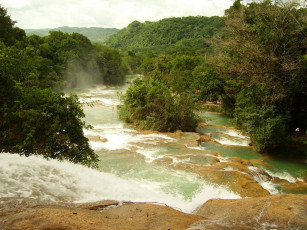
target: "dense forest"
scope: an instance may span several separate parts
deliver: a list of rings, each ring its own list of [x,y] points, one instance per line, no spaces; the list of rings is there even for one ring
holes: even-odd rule
[[[64,27],[60,27],[51,29],[25,29],[26,34],[29,35],[48,36],[50,31],[60,31],[64,33],[70,33],[68,34],[77,33],[84,35],[85,36],[92,42],[101,44],[107,40],[109,36],[119,31],[119,29],[113,28],[108,28],[92,27],[86,28],[88,27],[74,27],[62,26]]]
[[[172,119],[173,123],[178,123],[178,119],[171,116],[173,108],[161,102],[161,98],[168,98],[171,94],[172,100],[189,100],[187,111],[192,106],[193,101],[203,102],[208,101],[222,104],[223,111],[233,117],[233,122],[235,126],[251,136],[254,149],[259,152],[269,152],[290,142],[289,136],[293,135],[295,130],[300,130],[299,134],[306,135],[307,117],[307,75],[306,71],[307,61],[306,49],[307,43],[306,8],[291,3],[275,2],[267,0],[244,5],[238,0],[225,13],[225,17],[212,19],[219,23],[213,23],[215,30],[202,42],[211,48],[199,52],[198,46],[190,46],[189,52],[166,52],[156,49],[158,45],[169,42],[170,46],[177,41],[176,33],[165,33],[148,29],[149,25],[159,26],[163,23],[184,19],[170,19],[162,20],[157,23],[142,23],[134,22],[117,34],[110,37],[108,44],[120,48],[129,50],[131,58],[137,61],[138,54],[136,50],[146,50],[146,46],[155,52],[143,52],[136,70],[146,75],[142,83],[136,82],[127,93],[121,113],[127,114],[123,119],[141,124],[145,121],[150,123],[144,127],[153,127],[158,130],[168,131],[164,124]],[[184,117],[192,123],[182,123],[181,130],[189,130],[195,126],[196,115],[188,117],[184,113],[180,113],[179,120],[185,121]],[[190,27],[190,35],[194,36],[195,27],[183,25],[183,31]],[[157,41],[150,43],[148,37],[155,38],[157,34],[161,35]],[[136,92],[143,92],[140,97],[130,95]],[[164,108],[169,112],[160,112],[159,106]],[[171,28],[171,23],[163,28]],[[145,31],[151,31],[151,37]],[[188,30],[181,34],[189,34]],[[182,103],[182,111],[186,105]],[[203,19],[196,17],[195,21]],[[133,36],[137,42],[133,43]],[[156,120],[155,125],[150,124]]]
[[[88,139],[83,136],[83,128],[88,128],[82,120],[84,114],[77,97],[73,95],[65,96],[60,90],[91,85],[92,83],[121,84],[124,80],[124,70],[120,54],[117,50],[100,45],[93,45],[86,36],[76,33],[69,34],[58,31],[52,31],[48,36],[40,37],[36,35],[26,36],[25,31],[14,26],[15,22],[7,14],[7,10],[0,6],[0,109],[0,152],[13,152],[27,155],[34,154],[41,154],[48,157],[61,159],[65,158],[75,162],[79,162],[89,165],[94,165],[98,158],[88,144]]]
[[[210,38],[223,27],[222,18],[218,17],[211,17],[199,16],[195,17],[191,16],[190,17],[174,18],[176,17],[163,19],[157,22],[153,22],[147,21],[142,23],[135,21],[130,24],[125,28],[121,30],[117,33],[110,36],[105,43],[107,45],[111,47],[121,49],[133,51],[150,51],[156,53],[171,53],[189,50],[197,51],[198,50],[202,51],[209,45],[205,41],[206,38]]]
[[[0,8],[0,22],[1,26],[0,43],[0,78],[1,82],[0,89],[0,141],[1,151],[41,154],[55,158],[67,158],[73,161],[91,164],[96,161],[97,157],[90,148],[87,140],[83,135],[82,129],[86,127],[82,120],[84,114],[76,96],[64,97],[60,90],[91,85],[95,83],[114,84],[122,84],[126,73],[137,73],[145,75],[142,79],[136,79],[122,97],[123,103],[119,108],[119,117],[125,121],[137,124],[139,128],[163,131],[194,131],[199,120],[197,111],[204,103],[209,102],[221,105],[219,110],[231,116],[235,126],[250,135],[254,149],[259,152],[270,152],[291,143],[294,130],[301,130],[296,134],[306,135],[307,117],[307,38],[306,8],[295,4],[267,0],[254,2],[243,5],[240,0],[236,0],[223,17],[191,17],[163,19],[157,22],[132,22],[129,26],[110,36],[104,45],[92,44],[86,36],[78,33],[69,34],[59,31],[52,31],[47,36],[41,37],[36,35],[26,36],[25,31],[16,27],[4,8]]]

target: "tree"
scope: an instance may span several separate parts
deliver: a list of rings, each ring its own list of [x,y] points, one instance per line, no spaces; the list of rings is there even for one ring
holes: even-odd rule
[[[300,82],[302,86],[306,85],[306,69],[302,66],[303,58],[306,53],[306,12],[306,8],[297,8],[293,5],[280,5],[267,0],[258,3],[253,2],[244,7],[238,0],[226,12],[225,26],[226,36],[224,40],[219,39],[214,48],[219,53],[211,61],[225,82],[224,88],[227,101],[224,101],[230,111],[234,113],[234,117],[236,124],[251,134],[254,144],[259,151],[267,151],[285,142],[286,137],[285,133],[289,132],[292,123],[299,123],[302,130],[306,130],[306,119],[295,121],[293,116],[293,111],[300,110],[301,117],[304,112],[306,98],[306,94],[297,88],[297,83]],[[294,101],[301,101],[299,105]]]
[[[83,128],[88,128],[82,120],[84,114],[76,96],[66,96],[62,93],[57,93],[51,90],[50,86],[54,86],[54,81],[58,81],[57,76],[53,69],[53,54],[62,51],[58,50],[53,50],[48,46],[43,46],[45,40],[36,37],[20,40],[20,36],[16,36],[16,31],[21,31],[13,29],[13,23],[6,14],[6,10],[0,7],[1,15],[1,23],[6,22],[5,32],[0,41],[0,152],[10,152],[23,154],[27,156],[34,154],[40,154],[48,158],[67,159],[71,161],[85,164],[89,166],[96,166],[98,157],[89,146],[88,139],[84,137]],[[51,56],[45,57],[40,56],[40,47],[44,47],[46,52],[44,52]],[[73,35],[78,39],[80,40],[79,36]]]
[[[168,85],[164,83],[161,77],[155,76],[142,80],[137,78],[128,89],[126,93],[123,97],[123,105],[119,107],[119,117],[124,121],[135,124],[142,129],[146,129],[155,130],[163,132],[173,132],[177,130],[186,131],[194,131],[198,123],[198,118],[195,112],[197,107],[193,98],[189,95],[184,93],[180,95],[172,93]]]
[[[13,45],[15,42],[19,40],[23,40],[25,37],[25,32],[21,29],[17,27],[14,27],[14,26],[16,22],[12,20],[11,19],[9,15],[7,15],[7,9],[3,8],[0,4],[0,41],[1,41],[8,45]]]
[[[147,21],[142,23],[135,21],[128,25],[128,27],[124,28],[117,33],[110,36],[105,43],[107,45],[111,47],[127,50],[140,51],[144,52],[149,50],[157,54],[163,54],[182,53],[190,55],[194,54],[204,52],[205,44],[204,40],[210,37],[222,28],[223,24],[220,17],[204,17],[200,16],[194,17],[187,17],[175,18],[175,17],[163,19],[157,22],[151,22]]]
[[[98,62],[99,68],[102,73],[103,83],[109,85],[119,85],[123,83],[124,81],[125,72],[125,68],[122,62],[122,59],[119,52],[116,50],[112,48],[110,48],[106,46],[96,46],[98,54]]]
[[[88,143],[88,139],[84,137],[82,129],[86,127],[82,119],[84,114],[79,104],[76,96],[65,97],[60,93],[56,93],[49,89],[43,90],[34,87],[29,89],[25,89],[20,92],[16,102],[6,107],[3,112],[1,128],[1,150],[23,154],[27,156],[34,154],[40,154],[47,158],[66,159],[76,163],[82,163],[93,167],[98,160],[97,156],[90,147]]]

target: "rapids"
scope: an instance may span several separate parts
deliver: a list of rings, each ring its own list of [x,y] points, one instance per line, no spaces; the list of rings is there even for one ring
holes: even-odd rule
[[[14,154],[0,154],[0,197],[26,197],[44,200],[68,202],[88,202],[111,199],[111,200],[141,202],[152,202],[164,204],[187,213],[191,213],[208,200],[213,198],[232,199],[240,198],[240,195],[232,191],[228,187],[210,182],[192,171],[179,169],[176,164],[194,167],[193,165],[210,165],[210,159],[205,158],[203,151],[212,150],[221,152],[224,156],[218,156],[220,162],[226,162],[228,157],[237,156],[247,159],[267,160],[273,167],[258,165],[271,175],[294,183],[300,175],[282,167],[277,169],[271,159],[263,159],[248,146],[249,138],[232,129],[227,129],[227,118],[209,114],[214,124],[214,118],[222,122],[223,128],[209,127],[200,129],[198,132],[211,135],[216,142],[203,143],[199,146],[191,144],[185,135],[173,135],[139,131],[123,123],[117,116],[117,107],[120,103],[118,95],[126,90],[127,86],[122,88],[107,88],[103,85],[88,89],[76,91],[82,103],[86,116],[84,121],[94,127],[89,130],[84,130],[85,135],[89,138],[91,146],[100,157],[99,169],[92,169],[65,161],[48,160],[38,156],[25,157]],[[257,174],[257,169],[250,168],[251,174],[260,185],[273,195],[280,192],[273,183],[267,181]],[[234,170],[232,167],[224,170]]]

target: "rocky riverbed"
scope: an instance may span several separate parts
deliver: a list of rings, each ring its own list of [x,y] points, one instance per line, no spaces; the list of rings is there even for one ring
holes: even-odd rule
[[[283,194],[279,195],[233,200],[213,199],[208,201],[204,204],[193,214],[187,214],[161,204],[124,202],[112,201],[103,201],[92,203],[81,203],[83,204],[45,202],[33,199],[25,198],[0,198],[0,229],[6,230],[17,229],[24,230],[31,229],[62,229],[60,230],[69,229],[135,229],[172,229],[176,230],[185,229],[195,230],[202,229],[300,229],[307,229],[307,195]]]

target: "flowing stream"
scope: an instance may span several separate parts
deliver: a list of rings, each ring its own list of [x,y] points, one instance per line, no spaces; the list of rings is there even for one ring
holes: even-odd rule
[[[247,160],[251,160],[255,166],[259,167],[263,169],[269,174],[274,177],[286,180],[291,183],[298,181],[303,180],[302,177],[306,176],[307,168],[307,162],[300,162],[292,160],[285,158],[276,157],[265,155],[260,154],[254,151],[249,145],[250,142],[248,137],[245,137],[236,131],[231,128],[231,124],[228,117],[224,115],[208,112],[201,114],[207,118],[207,123],[216,125],[218,126],[210,126],[203,128],[199,127],[197,131],[201,134],[209,135],[218,142],[213,142],[201,143],[201,146],[205,149],[210,150],[217,151],[228,157],[239,157]],[[306,190],[299,192],[307,194]],[[285,154],[291,154],[291,151]],[[295,193],[298,191],[292,191]],[[279,191],[282,192],[282,189]]]
[[[262,166],[268,173],[290,181],[295,182],[300,175],[294,170],[290,170],[293,166],[297,170],[306,166],[298,164],[292,165],[288,161],[284,169],[281,162],[262,158],[248,146],[249,139],[233,129],[211,126],[200,128],[199,132],[211,135],[217,142],[202,143],[199,147],[191,140],[194,134],[183,134],[173,135],[139,131],[125,124],[117,118],[117,107],[120,103],[118,93],[124,92],[128,86],[121,88],[107,88],[103,86],[95,87],[77,92],[81,102],[85,103],[83,107],[86,115],[85,122],[92,125],[93,129],[85,130],[85,135],[90,139],[90,144],[100,158],[99,169],[92,169],[65,161],[47,160],[39,156],[26,157],[15,154],[0,154],[0,197],[24,197],[37,198],[45,200],[71,202],[86,202],[110,199],[112,200],[142,202],[151,202],[164,204],[185,212],[191,213],[208,200],[213,198],[234,199],[242,197],[224,186],[207,181],[192,170],[183,170],[183,166],[192,168],[196,165],[210,165],[208,159],[204,157],[204,150],[213,150],[221,152],[225,157],[220,157],[221,161],[227,161],[227,157],[238,156],[247,159],[254,159],[265,160],[274,166],[266,167]],[[212,114],[206,114],[214,124],[214,118],[223,125],[229,125],[226,117]],[[265,187],[272,193],[281,192],[271,183]]]

